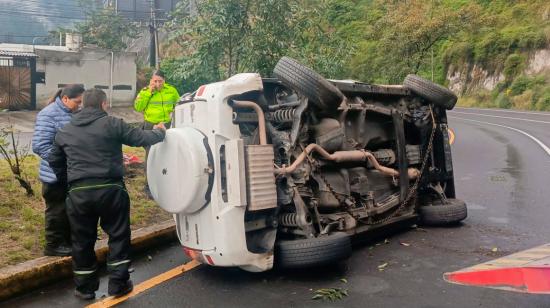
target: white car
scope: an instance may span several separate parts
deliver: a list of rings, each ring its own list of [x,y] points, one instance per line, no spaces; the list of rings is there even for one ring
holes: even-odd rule
[[[152,147],[149,155],[147,173],[149,184],[153,197],[162,208],[174,215],[177,233],[187,255],[204,263],[215,266],[236,266],[248,271],[267,271],[276,264],[288,268],[324,265],[345,259],[351,255],[351,237],[391,225],[416,223],[419,217],[425,224],[443,224],[458,223],[466,217],[466,204],[454,197],[453,169],[447,131],[445,110],[454,107],[457,98],[452,92],[417,76],[409,75],[402,86],[380,86],[351,81],[330,81],[292,59],[283,57],[273,71],[277,78],[265,79],[254,73],[238,74],[224,81],[201,86],[196,92],[178,105],[173,114],[172,128],[168,129],[165,141]]]

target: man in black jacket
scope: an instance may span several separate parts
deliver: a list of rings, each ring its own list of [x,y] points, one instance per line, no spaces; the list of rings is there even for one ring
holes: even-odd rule
[[[54,146],[48,160],[58,179],[64,180],[69,186],[67,201],[67,211],[71,227],[73,266],[76,288],[75,295],[84,299],[93,299],[99,286],[97,262],[94,247],[96,241],[98,219],[102,228],[109,236],[109,254],[107,258],[107,269],[110,275],[108,293],[115,296],[120,296],[131,292],[133,287],[128,270],[130,262],[129,255],[131,234],[129,220],[130,200],[123,181],[123,165],[122,144],[138,147],[149,146],[164,140],[165,129],[162,123],[155,126],[153,130],[147,131],[131,127],[121,119],[108,116],[106,112],[107,98],[103,91],[91,88],[83,93],[83,110],[75,115],[67,125],[57,133]]]

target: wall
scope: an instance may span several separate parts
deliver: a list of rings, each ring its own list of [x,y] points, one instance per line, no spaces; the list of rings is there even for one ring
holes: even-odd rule
[[[36,87],[37,107],[39,109],[43,108],[47,103],[48,99],[56,92],[60,85],[73,83],[82,84],[87,88],[100,87],[110,96],[110,79],[111,53],[103,50],[84,49],[78,52],[37,49],[36,53],[39,57],[37,61],[37,72],[45,72],[45,83],[37,83]],[[112,98],[111,102],[113,106],[120,106],[131,105],[135,97],[136,91],[136,53],[123,52],[114,54],[113,86]],[[116,89],[119,85],[130,86],[130,89]]]
[[[481,66],[476,64],[467,63],[461,66],[450,66],[447,73],[448,86],[451,90],[460,95],[468,94],[482,89],[489,90],[493,90],[499,82],[504,81],[505,75],[500,71],[490,72]],[[523,73],[529,76],[539,74],[546,71],[550,71],[550,49],[541,49],[533,52],[528,55],[525,72]]]

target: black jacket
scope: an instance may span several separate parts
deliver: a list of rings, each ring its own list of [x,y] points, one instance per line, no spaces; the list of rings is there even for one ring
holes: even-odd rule
[[[156,129],[151,131],[145,131],[139,128],[133,128],[121,119],[109,116],[104,110],[93,108],[85,108],[72,118],[71,122],[58,131],[52,151],[48,158],[49,164],[54,171],[58,179],[67,181],[69,184],[78,181],[88,179],[106,179],[121,180],[124,172],[123,165],[122,144],[137,147],[149,146],[164,140],[165,130]]]

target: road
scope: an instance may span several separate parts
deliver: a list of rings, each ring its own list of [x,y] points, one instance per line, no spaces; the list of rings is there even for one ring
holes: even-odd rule
[[[547,193],[550,170],[550,154],[544,146],[550,146],[550,113],[528,113],[497,110],[467,109],[457,108],[449,113],[449,124],[457,135],[452,148],[454,161],[457,195],[469,204],[469,216],[461,226],[449,228],[417,228],[389,236],[387,240],[355,247],[353,256],[346,263],[313,271],[249,273],[236,269],[226,269],[201,266],[176,278],[158,285],[124,302],[121,307],[384,307],[550,307],[550,296],[532,295],[449,284],[442,279],[442,274],[545,243],[550,242],[550,200]],[[136,258],[132,279],[137,283],[166,271],[186,261],[179,246],[174,244],[150,252]],[[72,297],[72,281],[64,281],[4,303],[7,306],[30,307],[78,307],[84,304]],[[322,302],[310,300],[315,289],[341,287],[349,289],[349,296],[337,302]],[[105,293],[106,280],[103,276],[99,296]],[[347,283],[341,282],[340,278],[347,278]],[[381,271],[378,266],[386,263]]]

